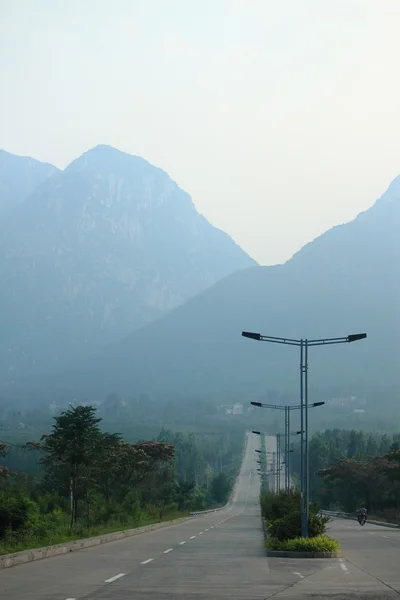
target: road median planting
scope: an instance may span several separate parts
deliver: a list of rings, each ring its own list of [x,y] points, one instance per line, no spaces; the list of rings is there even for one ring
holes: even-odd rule
[[[268,492],[261,497],[261,501],[266,549],[269,557],[326,558],[339,557],[339,542],[326,534],[327,524],[332,520],[329,516],[320,514],[319,507],[315,504],[310,505],[309,528],[309,538],[301,537],[300,496],[298,490],[287,493],[283,491],[277,493]]]

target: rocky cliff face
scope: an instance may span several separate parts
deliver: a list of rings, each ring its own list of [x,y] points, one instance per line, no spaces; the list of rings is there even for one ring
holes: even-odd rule
[[[205,218],[198,214],[189,196],[164,172],[141,158],[128,155],[108,146],[98,146],[39,184],[31,195],[1,223],[0,228],[0,313],[4,320],[0,357],[0,374],[14,380],[25,373],[47,371],[98,350],[104,345],[157,318],[230,273],[257,264],[226,235],[209,224]]]

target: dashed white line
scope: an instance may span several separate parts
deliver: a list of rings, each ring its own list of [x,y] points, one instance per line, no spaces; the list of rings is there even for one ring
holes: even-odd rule
[[[199,532],[198,536],[199,535],[202,535],[203,533],[204,532]]]
[[[340,565],[340,566],[345,573],[349,573],[348,569],[344,562],[343,563],[343,559],[339,559]]]
[[[292,573],[298,576],[302,579],[305,577],[300,573],[298,572],[294,572]]]
[[[165,554],[169,553],[174,550],[172,549],[174,548],[170,548],[162,552]]]
[[[214,527],[215,526],[211,526],[210,529],[213,529]]]
[[[187,542],[185,541],[183,541],[179,543],[179,545],[183,545]]]
[[[152,558],[150,558],[140,563],[144,565],[149,563],[155,559]]]
[[[205,529],[206,532],[210,530],[209,529]]]
[[[189,538],[189,539],[193,539],[197,536],[194,535]]]
[[[368,532],[368,534],[373,535],[374,535],[374,532]]]
[[[383,535],[382,537],[388,539],[389,539],[388,536]]]
[[[111,583],[120,578],[124,576],[125,575],[124,573],[120,573],[106,580],[105,579],[105,583]]]

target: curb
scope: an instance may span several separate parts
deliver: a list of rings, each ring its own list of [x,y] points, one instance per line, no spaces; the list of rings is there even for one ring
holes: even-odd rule
[[[135,528],[83,539],[34,549],[26,550],[10,554],[0,555],[0,570],[22,564],[34,561],[57,556],[84,549],[125,538],[172,526],[190,520],[190,517],[185,517],[173,520]]]
[[[316,559],[337,558],[342,556],[342,553],[337,551],[335,552],[306,552],[284,551],[273,551],[267,549],[267,557],[295,558],[303,559],[308,558]]]

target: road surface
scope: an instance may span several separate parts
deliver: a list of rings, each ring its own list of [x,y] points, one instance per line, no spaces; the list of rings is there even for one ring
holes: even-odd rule
[[[303,599],[332,598],[336,600],[348,598],[399,598],[400,531],[366,525],[363,529],[355,522],[337,520],[332,525],[332,533],[342,541],[346,556],[342,561],[335,559],[324,560],[265,558],[258,501],[259,489],[255,448],[259,448],[260,436],[250,436],[231,507],[210,516],[197,517],[177,525],[61,556],[22,565],[0,571],[0,598],[6,600],[183,600],[255,600],[291,598]]]

